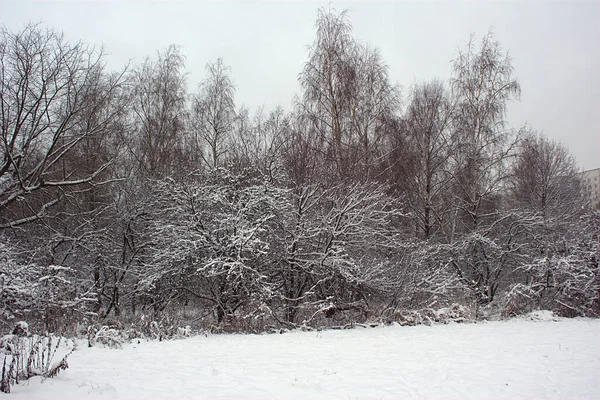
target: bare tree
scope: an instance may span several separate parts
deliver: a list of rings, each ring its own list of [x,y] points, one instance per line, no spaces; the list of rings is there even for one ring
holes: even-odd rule
[[[354,75],[351,82],[350,103],[351,126],[349,143],[350,149],[350,159],[358,168],[362,176],[369,176],[376,172],[376,167],[381,161],[385,153],[385,146],[391,127],[390,121],[395,116],[400,104],[400,98],[399,87],[390,83],[387,66],[382,59],[379,50],[368,45],[358,44],[354,64]]]
[[[220,57],[215,63],[211,63],[206,65],[207,77],[199,84],[199,93],[194,96],[192,102],[192,120],[195,149],[199,152],[207,166],[214,168],[219,166],[223,155],[227,153],[227,148],[232,135],[236,118],[234,96],[235,88],[229,75],[231,69],[224,64]]]
[[[328,165],[323,165],[321,154],[319,151],[321,142],[316,131],[312,128],[312,124],[304,113],[296,111],[290,116],[290,128],[283,141],[282,156],[282,163],[289,179],[296,188],[300,188],[316,181],[322,181],[324,173],[327,169]]]
[[[186,108],[186,76],[183,71],[184,65],[184,58],[177,46],[171,45],[163,52],[158,53],[156,59],[147,58],[142,66],[134,72],[134,96],[133,107],[136,119],[137,130],[136,135],[133,139],[132,152],[144,173],[153,176],[163,176],[177,170],[177,163],[181,156],[185,130]]]
[[[339,161],[342,150],[342,142],[344,111],[347,107],[345,103],[347,98],[347,83],[350,66],[348,61],[349,55],[354,46],[354,41],[351,35],[352,28],[347,18],[347,12],[343,12],[338,15],[319,8],[317,22],[317,37],[310,53],[310,59],[305,65],[300,81],[304,91],[304,100],[306,111],[312,115],[313,123],[318,130],[324,131],[321,139],[327,145],[330,156],[334,161]],[[344,168],[340,164],[339,168]]]
[[[534,132],[529,134],[520,144],[519,156],[513,168],[511,189],[519,208],[533,212],[540,213],[546,224],[556,220],[563,221],[580,212],[582,208],[577,163],[575,159],[563,145]]]
[[[452,183],[448,160],[452,152],[451,128],[453,107],[449,96],[443,84],[437,80],[418,85],[413,88],[410,102],[408,106],[404,125],[408,150],[411,158],[404,160],[405,176],[407,181],[408,199],[418,231],[427,239],[441,229],[446,222],[446,215],[451,203],[448,198],[447,193]]]
[[[290,119],[280,106],[267,114],[261,108],[257,111],[252,120],[249,119],[247,110],[243,109],[238,112],[236,127],[232,140],[231,151],[231,158],[240,166],[253,166],[272,181],[283,178],[283,165],[282,154],[287,135],[290,131]]]
[[[454,159],[455,165],[455,180],[460,207],[468,221],[467,229],[475,229],[481,221],[485,210],[494,194],[499,191],[506,177],[508,159],[513,155],[516,142],[511,140],[510,131],[506,129],[505,113],[508,102],[520,96],[520,86],[513,76],[513,67],[509,55],[503,53],[500,43],[491,32],[483,37],[481,43],[477,46],[472,35],[464,51],[460,51],[453,63],[454,70],[451,85],[457,105],[454,121],[457,132],[457,146]]]
[[[388,116],[394,113],[399,103],[398,88],[389,83],[387,66],[382,61],[378,50],[357,43],[352,35],[352,28],[345,10],[338,14],[333,10],[319,9],[317,21],[317,36],[313,45],[310,49],[309,60],[305,65],[300,77],[300,83],[304,91],[303,98],[298,104],[301,111],[309,120],[313,129],[317,134],[318,146],[323,153],[325,162],[333,164],[333,170],[340,177],[355,176],[365,177],[370,175],[374,165],[378,161],[379,152],[385,136]]]
[[[500,244],[494,238],[494,227],[501,216],[499,204],[509,171],[509,162],[515,154],[517,140],[506,127],[505,115],[508,102],[520,96],[520,86],[513,76],[513,68],[510,57],[502,51],[500,44],[490,31],[477,46],[472,35],[464,51],[460,51],[453,63],[454,70],[451,82],[456,109],[453,120],[455,131],[451,163],[455,197],[455,213],[450,234],[450,242],[456,246],[456,257],[453,262],[459,275],[472,290],[478,302],[487,303],[493,300],[505,263],[498,262],[501,252]]]
[[[29,24],[22,31],[14,33],[3,27],[0,33],[0,119],[1,136],[0,151],[0,212],[4,214],[2,226],[15,226],[35,220],[46,214],[48,209],[59,201],[59,189],[92,183],[110,163],[109,158],[83,171],[78,164],[67,164],[63,162],[88,140],[102,137],[112,123],[121,113],[121,109],[113,99],[123,91],[123,74],[108,76],[103,73],[103,53],[80,42],[73,44],[67,42],[62,34],[35,24]],[[7,215],[7,208],[22,199],[19,213]],[[93,113],[95,118],[86,118]]]

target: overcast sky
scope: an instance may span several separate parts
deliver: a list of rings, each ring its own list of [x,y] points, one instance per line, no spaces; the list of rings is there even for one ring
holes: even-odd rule
[[[495,2],[403,1],[379,3],[375,2],[331,2],[336,10],[349,9],[355,37],[379,48],[390,69],[391,80],[403,86],[404,96],[413,83],[432,78],[448,79],[450,73],[450,61],[472,32],[479,38],[491,27],[512,58],[516,76],[522,87],[521,101],[510,106],[508,120],[515,129],[526,124],[566,144],[584,169],[600,168],[600,1],[565,2]],[[171,44],[180,45],[185,56],[190,91],[195,91],[197,83],[203,78],[205,65],[220,56],[232,68],[232,76],[237,88],[236,101],[254,110],[263,104],[268,110],[279,104],[289,110],[293,95],[298,93],[297,76],[307,58],[307,48],[316,36],[314,26],[318,7],[328,7],[329,2],[155,2],[91,1],[35,2],[0,0],[0,23],[13,30],[20,29],[27,21],[42,21],[65,33],[70,39],[105,45],[109,54],[109,66],[116,69],[130,60],[137,64]]]

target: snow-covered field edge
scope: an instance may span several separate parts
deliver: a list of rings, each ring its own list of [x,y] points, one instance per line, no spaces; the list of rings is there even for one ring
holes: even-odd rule
[[[35,377],[14,387],[9,398],[34,399],[63,398],[67,399],[108,398],[270,399],[409,398],[526,398],[585,399],[600,398],[600,320],[580,318],[572,319],[557,318],[551,312],[535,312],[523,317],[502,321],[424,326],[383,326],[342,330],[306,331],[296,330],[280,334],[208,334],[177,340],[135,340],[116,349],[99,346],[88,348],[83,340],[69,359],[69,368],[53,379]]]

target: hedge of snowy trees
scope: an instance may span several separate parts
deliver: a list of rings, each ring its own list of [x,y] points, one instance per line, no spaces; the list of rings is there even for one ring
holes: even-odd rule
[[[197,326],[249,330],[373,321],[390,321],[420,310],[435,312],[445,307],[468,311],[471,318],[515,315],[539,307],[567,315],[599,316],[600,215],[580,198],[577,162],[563,146],[530,129],[512,129],[505,123],[507,105],[521,95],[510,58],[492,33],[471,40],[453,59],[453,72],[447,81],[434,80],[413,85],[402,98],[399,87],[390,82],[388,68],[377,49],[355,39],[345,11],[319,10],[315,37],[299,78],[302,92],[289,113],[280,108],[252,112],[237,107],[231,69],[220,59],[206,67],[206,75],[194,94],[187,91],[184,57],[174,45],[139,64],[116,71],[106,70],[103,52],[84,43],[67,41],[60,32],[35,23],[15,32],[3,28],[0,33],[0,327],[8,332],[19,319],[50,332],[68,331],[81,321],[172,321],[186,318]]]

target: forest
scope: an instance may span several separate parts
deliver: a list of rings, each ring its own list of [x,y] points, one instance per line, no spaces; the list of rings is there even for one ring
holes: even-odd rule
[[[446,80],[433,79],[402,88],[390,80],[388,67],[376,46],[355,39],[347,12],[321,8],[317,14],[314,39],[297,77],[301,90],[289,108],[251,110],[235,105],[234,73],[221,58],[207,65],[202,83],[189,91],[183,50],[176,45],[158,51],[141,63],[109,71],[103,49],[88,43],[68,41],[62,32],[40,23],[0,32],[0,329],[8,334],[18,321],[27,321],[31,330],[72,335],[106,326],[164,337],[185,326],[217,332],[261,332],[302,327],[306,329],[377,323],[417,324],[438,321],[507,318],[540,309],[554,311],[558,316],[600,316],[600,213],[581,196],[578,163],[565,146],[528,127],[510,127],[506,121],[507,105],[520,99],[521,89],[509,55],[493,32],[471,37],[451,61],[452,73]]]

